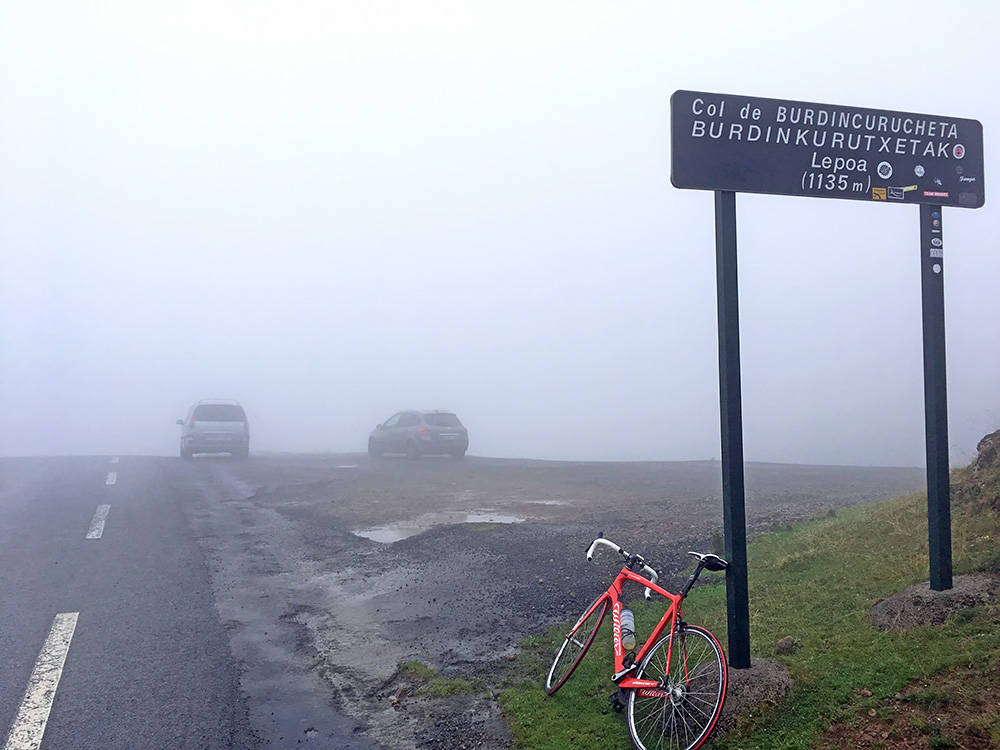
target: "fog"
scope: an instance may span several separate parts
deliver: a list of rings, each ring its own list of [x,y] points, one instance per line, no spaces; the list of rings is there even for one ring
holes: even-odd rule
[[[984,124],[988,204],[980,210],[944,210],[946,320],[951,461],[965,463],[982,435],[1000,426],[1000,220],[988,187],[997,170],[1000,62],[997,4],[985,2],[696,3],[614,2],[196,2],[4,2],[0,15],[0,455],[177,454],[178,419],[200,397],[236,397],[249,412],[253,451],[363,451],[370,428],[403,407],[453,409],[470,429],[471,454],[582,460],[671,460],[720,458],[713,195],[670,185],[669,96],[680,88],[975,118]],[[743,194],[737,195],[745,452],[748,460],[832,464],[923,465],[924,459],[919,227],[917,207]]]

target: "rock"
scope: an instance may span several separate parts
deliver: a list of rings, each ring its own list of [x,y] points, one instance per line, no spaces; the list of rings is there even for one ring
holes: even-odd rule
[[[917,584],[875,604],[870,610],[869,615],[872,624],[880,630],[907,630],[918,625],[940,625],[957,610],[995,601],[1000,584],[1000,577],[987,574],[973,574],[953,577],[953,588],[941,592],[931,590],[928,582]]]
[[[786,655],[791,653],[796,650],[799,646],[792,636],[786,636],[778,641],[775,647],[775,655]]]
[[[983,437],[977,445],[977,456],[973,463],[975,469],[995,468],[1000,466],[1000,429]]]
[[[778,661],[771,659],[752,659],[750,668],[744,669],[728,669],[729,680],[726,700],[718,724],[718,731],[723,732],[735,725],[736,718],[763,703],[776,704],[787,695],[792,685],[792,679],[783,665]]]

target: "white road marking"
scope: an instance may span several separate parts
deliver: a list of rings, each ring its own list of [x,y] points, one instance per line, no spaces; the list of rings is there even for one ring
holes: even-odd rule
[[[111,462],[112,464],[116,464],[119,463],[119,457],[117,456],[115,456],[111,458]]]
[[[85,539],[100,539],[102,536],[106,519],[111,506],[107,504],[103,504],[98,506]]]
[[[40,746],[76,625],[79,612],[57,614],[29,679],[29,683],[16,716],[2,750],[37,750]]]
[[[336,465],[335,468],[342,469],[346,469],[357,468],[357,465],[351,464],[344,464],[340,465]]]
[[[108,473],[106,481],[106,485],[114,485],[117,480],[117,472],[112,471]]]

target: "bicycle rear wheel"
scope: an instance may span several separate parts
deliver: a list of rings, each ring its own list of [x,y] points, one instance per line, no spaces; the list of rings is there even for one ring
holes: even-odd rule
[[[640,750],[694,750],[703,744],[713,729],[721,712],[726,693],[727,671],[724,655],[718,641],[705,629],[694,626],[685,626],[678,631],[661,638],[643,659],[636,678],[660,681],[660,688],[630,690],[627,706],[628,729],[633,743]],[[675,639],[672,652],[669,648],[671,639]],[[670,655],[669,668],[667,663],[668,651]]]
[[[557,652],[546,678],[545,689],[547,694],[552,695],[562,686],[572,673],[589,648],[607,611],[609,601],[603,593],[591,605],[578,620],[565,638]]]

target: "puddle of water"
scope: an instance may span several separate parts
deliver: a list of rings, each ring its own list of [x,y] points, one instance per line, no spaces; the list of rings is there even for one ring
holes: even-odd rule
[[[423,515],[419,518],[370,529],[357,530],[353,531],[354,535],[366,538],[379,543],[391,543],[399,541],[426,531],[438,525],[466,523],[518,523],[526,521],[523,517],[489,511],[479,511],[468,513],[448,513]]]
[[[526,519],[522,517],[505,514],[501,514],[489,512],[468,513],[463,523],[504,523],[508,524],[524,522]]]

